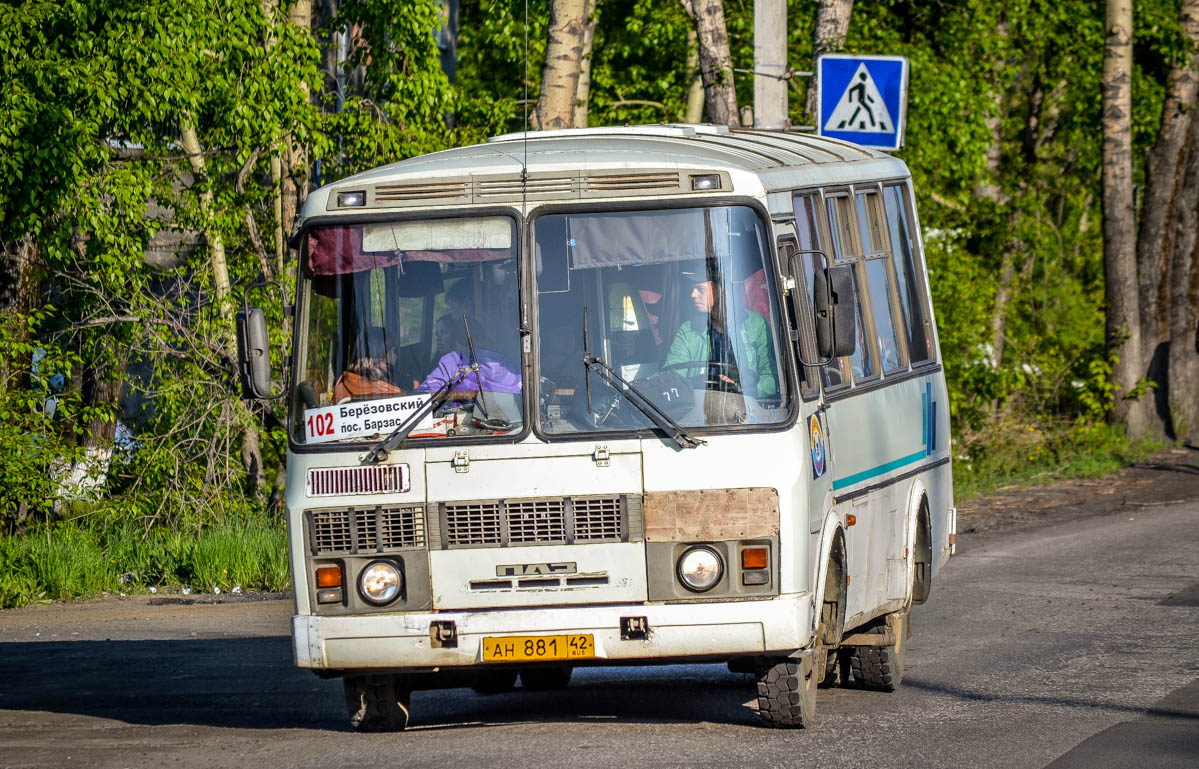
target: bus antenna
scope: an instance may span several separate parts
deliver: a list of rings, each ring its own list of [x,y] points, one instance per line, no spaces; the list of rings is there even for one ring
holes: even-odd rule
[[[523,149],[523,157],[521,173],[522,189],[522,214],[527,216],[527,182],[528,178],[527,163],[527,146],[529,123],[528,76],[528,26],[529,22],[528,7],[528,0],[524,1],[524,50],[523,63],[524,73],[523,77],[524,85],[523,111],[524,115],[523,137],[522,141]]]

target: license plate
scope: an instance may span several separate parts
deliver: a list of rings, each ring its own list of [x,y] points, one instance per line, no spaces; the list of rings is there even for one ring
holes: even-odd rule
[[[483,661],[488,662],[564,660],[585,659],[595,657],[593,634],[572,634],[566,635],[492,637],[483,637]]]

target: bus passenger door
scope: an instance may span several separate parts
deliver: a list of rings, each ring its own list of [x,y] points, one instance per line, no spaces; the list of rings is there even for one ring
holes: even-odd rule
[[[796,229],[792,234],[784,224],[779,226],[778,250],[786,295],[785,308],[791,345],[799,381],[801,435],[806,443],[807,459],[799,481],[807,488],[806,499],[808,530],[811,534],[819,533],[826,512],[831,504],[831,476],[829,472],[829,449],[825,408],[821,399],[820,368],[803,363],[817,361],[812,312],[812,277],[822,258],[818,252],[822,241],[815,217],[813,195],[795,195]]]

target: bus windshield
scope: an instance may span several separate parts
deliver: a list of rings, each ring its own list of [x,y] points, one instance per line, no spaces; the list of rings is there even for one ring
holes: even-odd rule
[[[585,348],[632,386],[634,397],[644,397],[685,428],[775,424],[787,418],[789,395],[783,370],[773,278],[767,254],[766,229],[755,211],[746,205],[641,211],[548,214],[535,219],[533,237],[536,273],[540,428],[548,434],[650,429],[655,423],[628,398],[628,386],[602,377],[582,363]]]
[[[492,436],[519,433],[523,425],[522,386],[519,346],[516,222],[506,216],[398,221],[315,227],[306,236],[297,345],[296,385],[293,406],[293,437],[297,442],[370,441],[387,435],[446,386],[444,403],[417,424],[410,437]]]

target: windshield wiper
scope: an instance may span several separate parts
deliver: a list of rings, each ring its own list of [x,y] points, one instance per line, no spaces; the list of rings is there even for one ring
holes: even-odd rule
[[[600,357],[591,355],[590,350],[587,315],[588,311],[586,305],[583,309],[584,324],[583,335],[584,342],[583,363],[589,372],[593,372],[640,411],[682,449],[695,448],[708,442],[695,438],[642,392],[613,369]],[[590,382],[588,375],[585,379],[588,411],[592,415]]]
[[[479,374],[479,366],[467,320],[464,315],[463,319],[470,356],[470,365],[460,367],[456,373],[431,395],[429,399],[415,412],[388,435],[370,449],[365,457],[364,461],[373,464],[381,463],[410,434],[424,417],[442,405],[458,385],[472,373],[476,374],[476,381],[482,388],[482,383]]]

